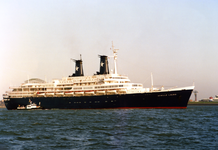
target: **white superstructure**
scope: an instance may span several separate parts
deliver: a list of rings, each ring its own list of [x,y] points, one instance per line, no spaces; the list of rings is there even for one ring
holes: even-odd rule
[[[13,90],[11,91],[7,91],[7,96],[14,97],[23,97],[56,96],[84,96],[89,95],[110,94],[117,94],[136,93],[140,93],[145,92],[145,89],[144,89],[142,84],[134,83],[130,83],[130,79],[126,76],[122,76],[117,74],[108,74],[106,75],[99,75],[80,77],[65,77],[60,80],[54,80],[50,83],[42,82],[42,80],[35,79],[31,79],[27,82],[20,85],[22,86],[15,87],[11,87],[9,88]]]

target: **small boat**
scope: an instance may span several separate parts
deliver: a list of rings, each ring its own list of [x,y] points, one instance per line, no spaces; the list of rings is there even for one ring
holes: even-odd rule
[[[105,94],[105,91],[103,90],[100,90],[96,91],[96,94]]]
[[[127,93],[127,90],[125,89],[122,89],[118,90],[118,93]]]
[[[116,90],[107,90],[107,93],[110,94],[116,94],[117,93]]]
[[[65,92],[65,95],[73,95],[75,93],[72,91],[67,91],[69,92]]]
[[[45,93],[39,93],[38,91],[37,95],[40,96],[45,96]]]
[[[18,106],[17,109],[20,110],[25,110],[27,108],[23,106]]]
[[[84,92],[82,91],[77,91],[76,90],[75,95],[84,95]]]
[[[96,93],[93,91],[85,91],[85,94],[94,95]]]
[[[60,92],[56,93],[56,95],[64,95],[64,93],[62,92],[58,93]]]
[[[30,102],[30,103],[28,106],[27,104],[25,108],[25,106],[20,106],[20,104],[17,108],[17,110],[27,110],[36,109],[40,109],[41,107],[36,105],[35,103]]]
[[[50,92],[46,93],[46,96],[53,96],[55,94],[53,93],[48,93]]]
[[[28,105],[27,104],[26,109],[39,109],[41,107],[39,106],[38,106],[34,103],[32,103]]]

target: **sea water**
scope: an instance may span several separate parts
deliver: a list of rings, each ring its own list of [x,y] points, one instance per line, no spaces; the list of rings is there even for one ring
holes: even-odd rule
[[[188,109],[107,109],[85,110],[12,110],[0,109],[0,149],[8,150],[25,150],[34,149],[50,150],[67,149],[84,150],[88,149],[99,150],[105,149],[122,150],[135,149],[133,150],[150,149],[218,149],[218,106],[188,106]]]

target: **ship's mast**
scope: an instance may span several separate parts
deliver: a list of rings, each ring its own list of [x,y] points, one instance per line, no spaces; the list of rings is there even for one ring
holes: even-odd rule
[[[153,76],[151,72],[151,93],[153,90]]]
[[[116,63],[117,57],[117,51],[120,49],[115,49],[113,44],[113,40],[112,43],[112,49],[114,57],[114,74],[117,74],[117,67]]]

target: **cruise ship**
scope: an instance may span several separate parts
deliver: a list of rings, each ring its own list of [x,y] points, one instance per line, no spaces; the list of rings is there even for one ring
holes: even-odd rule
[[[56,79],[51,82],[46,82],[43,80],[36,78],[29,79],[27,80],[19,86],[15,87],[9,87],[10,91],[6,91],[3,97],[5,105],[8,110],[20,110],[20,108],[27,108],[32,104],[36,105],[36,108],[43,109],[133,109],[138,108],[145,109],[149,108],[170,109],[182,109],[187,108],[188,101],[195,86],[190,86],[186,87],[165,89],[163,86],[159,88],[149,87],[145,89],[141,83],[132,83],[128,77],[117,73],[117,55],[118,49],[115,48],[112,41],[112,46],[114,65],[114,71],[109,71],[108,56],[103,55],[99,55],[100,59],[100,70],[91,76],[84,76],[82,58],[75,60],[75,73],[67,77],[63,77],[62,79]]]

